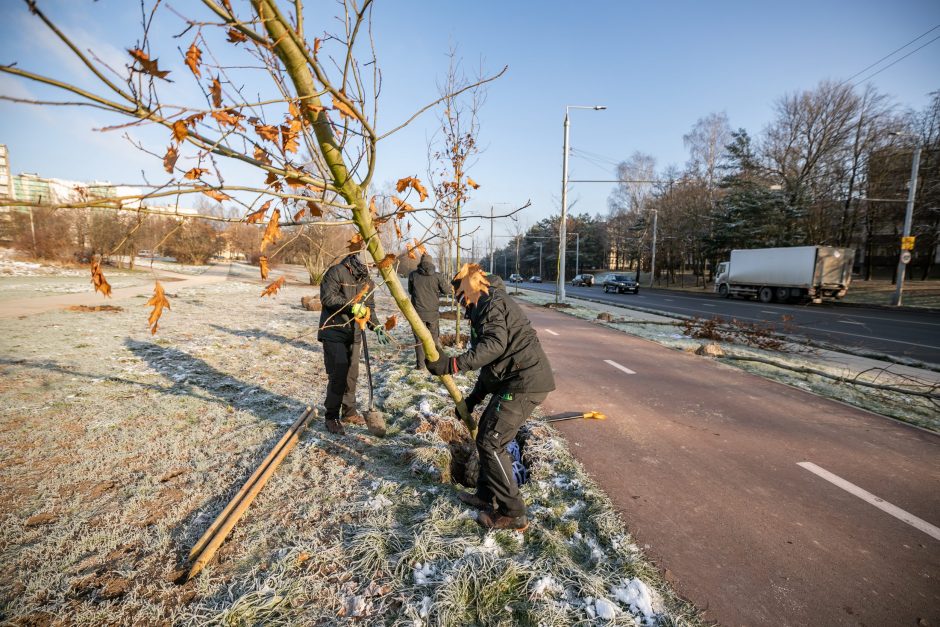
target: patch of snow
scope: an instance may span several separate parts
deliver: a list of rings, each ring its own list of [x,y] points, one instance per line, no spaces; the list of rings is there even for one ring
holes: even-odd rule
[[[551,575],[547,575],[540,578],[534,585],[531,593],[533,597],[542,597],[549,596],[562,591],[562,588]]]
[[[367,502],[369,508],[376,510],[381,510],[393,505],[392,501],[383,495],[378,495]]]
[[[625,605],[629,606],[631,613],[636,614],[642,614],[645,619],[650,619],[654,616],[652,596],[650,591],[646,584],[637,578],[633,578],[623,586],[614,587],[611,591],[614,598]]]
[[[432,604],[432,600],[430,596],[425,596],[422,598],[421,605],[419,610],[419,614],[421,618],[428,618]]]
[[[425,585],[431,582],[433,576],[438,572],[432,563],[423,564],[419,562],[413,567],[413,577],[416,585]]]
[[[422,400],[420,403],[418,408],[420,413],[426,417],[430,417],[430,416],[434,415],[430,402],[427,400]]]
[[[604,598],[599,598],[595,600],[594,608],[598,618],[605,620],[612,620],[616,617],[617,609],[616,605],[610,601]]]

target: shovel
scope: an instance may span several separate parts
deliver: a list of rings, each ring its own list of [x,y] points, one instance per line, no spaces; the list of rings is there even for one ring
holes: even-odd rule
[[[386,426],[383,414],[374,408],[374,403],[373,382],[371,370],[371,364],[365,328],[368,316],[364,316],[360,324],[360,317],[355,320],[359,324],[362,343],[363,354],[366,366],[367,375],[369,386],[369,406],[367,411],[364,416],[367,428],[370,434],[383,438],[386,434]]]
[[[572,412],[559,414],[545,417],[542,421],[549,423],[577,419],[606,420],[606,415],[597,411],[583,412]]]

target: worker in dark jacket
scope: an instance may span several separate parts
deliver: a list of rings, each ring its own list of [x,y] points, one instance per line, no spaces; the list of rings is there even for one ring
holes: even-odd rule
[[[440,297],[450,294],[451,290],[450,283],[440,273],[436,272],[432,256],[423,253],[417,269],[409,274],[408,287],[412,303],[421,320],[429,330],[439,351],[441,350],[439,326],[440,313],[439,315]],[[425,352],[420,339],[415,335],[416,344],[415,346],[417,369],[424,369]]]
[[[555,387],[550,364],[529,321],[518,305],[506,294],[501,279],[492,275],[486,276],[489,286],[474,304],[477,294],[468,294],[467,282],[458,280],[466,267],[455,277],[454,289],[467,311],[471,328],[470,350],[455,357],[441,356],[436,362],[427,362],[428,370],[436,375],[453,374],[462,371],[480,370],[476,384],[465,400],[469,413],[490,394],[490,400],[481,417],[476,442],[480,460],[479,477],[475,494],[466,493],[459,495],[462,501],[481,510],[479,520],[482,525],[490,528],[524,530],[528,525],[525,506],[513,474],[512,459],[507,450],[523,423]],[[469,273],[484,274],[480,266],[470,266]],[[458,415],[465,420],[464,410],[458,403]]]
[[[332,433],[341,434],[345,432],[339,418],[353,424],[365,424],[356,408],[356,388],[358,376],[360,348],[360,328],[357,324],[357,318],[361,321],[368,315],[367,325],[375,332],[379,343],[384,345],[390,342],[383,325],[375,323],[373,284],[369,277],[367,268],[359,259],[357,254],[351,254],[326,271],[320,286],[321,313],[317,339],[322,343],[328,382],[325,404],[327,429]]]

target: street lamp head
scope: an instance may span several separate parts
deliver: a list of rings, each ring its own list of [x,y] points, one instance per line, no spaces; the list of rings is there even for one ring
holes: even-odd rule
[[[608,108],[605,106],[593,106],[594,110],[605,110]]]

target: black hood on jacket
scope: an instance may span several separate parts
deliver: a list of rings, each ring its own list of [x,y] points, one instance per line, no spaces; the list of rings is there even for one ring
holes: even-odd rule
[[[436,270],[433,260],[431,256],[427,254],[423,254],[417,268],[420,273],[427,276],[433,275]]]
[[[368,269],[359,258],[359,253],[353,253],[343,259],[342,263],[350,272],[356,281],[361,281],[368,278]]]

